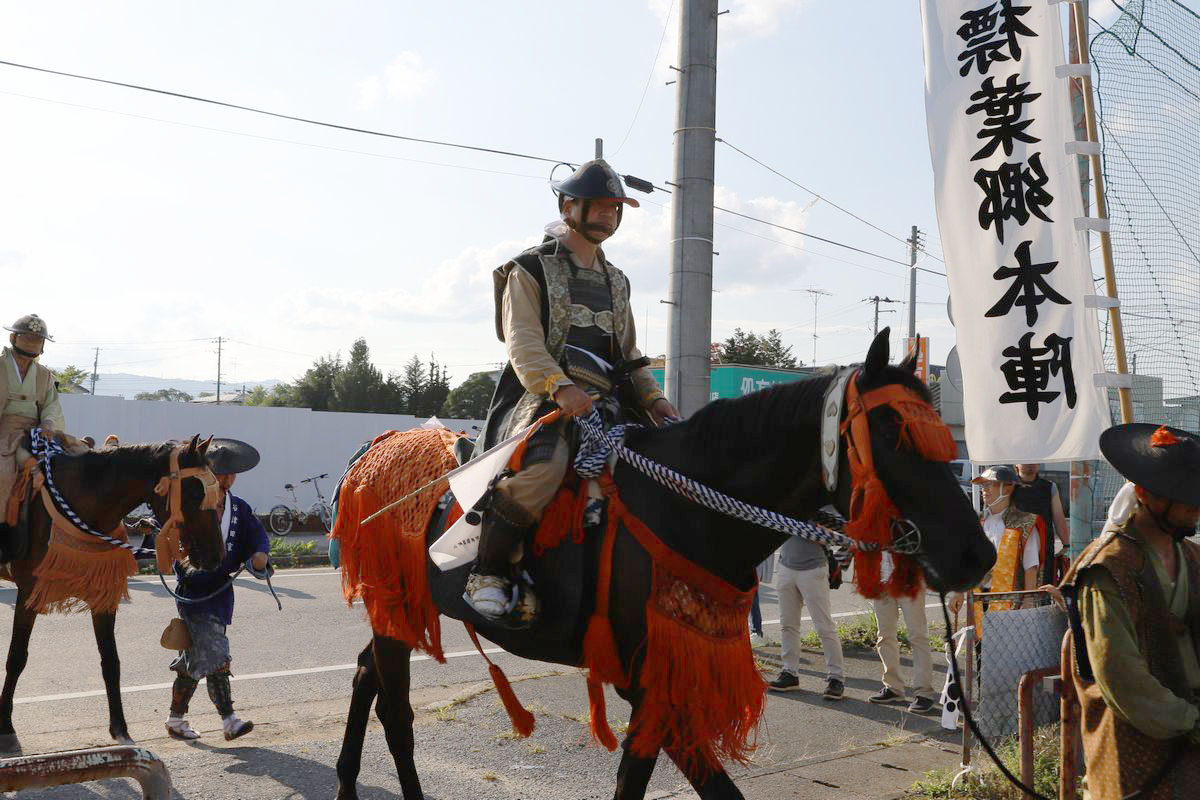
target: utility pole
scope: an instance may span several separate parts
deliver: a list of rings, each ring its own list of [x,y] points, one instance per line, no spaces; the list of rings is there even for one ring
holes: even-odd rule
[[[94,352],[94,359],[93,370],[91,376],[91,384],[90,393],[93,397],[95,394],[95,387],[98,376],[98,360],[99,348],[97,347]]]
[[[866,302],[872,302],[874,305],[874,334],[878,334],[879,326],[880,303],[897,303],[902,301],[895,300],[885,297],[882,298],[877,295],[866,299]],[[888,310],[883,313],[891,313]]]
[[[221,393],[221,362],[223,338],[220,336],[215,340],[218,346],[217,355],[217,373],[216,396],[216,404],[219,405],[221,401],[220,399]]]
[[[812,335],[813,341],[813,358],[811,364],[814,368],[817,363],[817,341],[818,337],[817,330],[817,304],[821,296],[832,296],[831,293],[820,289],[809,288],[805,290],[813,296],[814,308],[813,331]]]
[[[921,233],[915,224],[911,229],[911,238],[907,240],[910,247],[910,269],[908,323],[908,336],[911,340],[916,338],[916,265],[917,253],[921,246]]]
[[[715,99],[718,14],[717,0],[686,0],[681,5],[679,63],[673,67],[679,74],[676,115],[672,253],[669,286],[668,340],[666,349],[665,394],[686,418],[709,401],[712,291],[714,166],[716,107]]]

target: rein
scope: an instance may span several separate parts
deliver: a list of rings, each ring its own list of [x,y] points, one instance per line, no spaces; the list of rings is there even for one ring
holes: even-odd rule
[[[1028,796],[1040,800],[1054,800],[1037,792],[1017,778],[998,756],[990,742],[979,729],[970,708],[966,692],[963,686],[953,640],[952,627],[944,593],[940,593],[940,601],[946,628],[946,645],[954,680],[960,690],[960,706],[966,722],[973,734],[979,741],[988,755],[1008,781]],[[1185,744],[1181,739],[1176,742],[1170,755],[1158,770],[1143,787],[1123,797],[1122,800],[1138,800],[1154,791],[1182,756],[1185,750]]]
[[[51,462],[53,456],[67,452],[58,443],[46,437],[41,428],[33,428],[31,432],[31,449],[41,468],[44,481],[41,491],[43,502],[53,521],[60,524],[66,524],[82,532],[97,538],[117,548],[128,550],[137,558],[153,556],[155,551],[135,546],[111,534],[122,531],[122,525],[118,525],[112,532],[106,533],[94,529],[79,517],[59,491],[53,480]]]
[[[825,526],[798,520],[729,496],[631,450],[623,444],[628,429],[640,427],[636,425],[618,425],[605,432],[597,411],[593,410],[585,417],[575,417],[585,438],[573,467],[582,478],[593,478],[600,475],[611,456],[616,456],[665,487],[708,509],[785,534],[807,539],[831,548],[863,550],[867,551],[888,550],[902,554],[913,554],[920,551],[920,533],[901,536],[889,546],[873,542],[861,542]]]

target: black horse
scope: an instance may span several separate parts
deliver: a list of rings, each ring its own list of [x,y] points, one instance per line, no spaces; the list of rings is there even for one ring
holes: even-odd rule
[[[830,502],[848,516],[851,485],[845,442],[840,446],[840,479],[835,493],[825,490],[820,463],[822,405],[832,377],[815,377],[805,381],[774,387],[743,398],[713,402],[682,423],[659,429],[643,429],[628,436],[629,448],[729,495],[801,520]],[[903,444],[900,418],[889,405],[869,412],[871,448],[877,473],[899,513],[919,529],[923,546],[916,557],[930,586],[939,591],[963,590],[976,584],[994,562],[995,552],[983,534],[975,514],[946,463],[926,460]],[[670,547],[734,586],[752,587],[755,566],[781,545],[787,536],[706,509],[665,488],[621,461],[613,476],[623,502]],[[413,713],[408,699],[410,646],[377,633],[360,657],[341,755],[338,760],[339,800],[353,800],[369,709],[374,698],[406,800],[423,798],[413,758]],[[630,730],[634,729],[644,691],[639,686],[639,652],[647,636],[646,602],[651,590],[652,563],[633,538],[623,531],[615,540],[610,618],[621,660],[631,677],[629,688],[617,691],[632,707]],[[449,592],[439,591],[435,569],[430,567],[434,598],[441,613],[474,622],[487,637],[522,657],[579,665],[584,624],[576,625],[558,646],[533,636],[521,640],[469,617]],[[929,390],[913,375],[914,362],[888,366],[888,330],[878,334],[857,377],[860,392],[898,383],[929,403]],[[643,798],[658,756],[636,756],[627,736],[617,778],[615,797],[624,800]],[[724,770],[711,771],[690,779],[699,796],[708,800],[743,797]],[[548,575],[540,584],[547,595],[557,589],[568,595],[573,587],[547,586]]]
[[[80,519],[96,530],[110,531],[120,526],[125,516],[141,504],[148,503],[161,521],[170,518],[170,492],[160,496],[155,490],[171,473],[174,453],[175,469],[201,468],[207,470],[206,443],[195,437],[187,444],[172,442],[124,446],[75,454],[59,454],[52,458],[51,469],[55,485]],[[17,682],[27,662],[29,641],[38,613],[28,605],[40,578],[34,574],[48,551],[51,527],[50,515],[36,493],[29,511],[29,555],[8,564],[6,577],[17,585],[12,635],[7,656],[5,681],[0,696],[0,753],[20,753],[20,744],[12,723],[13,703]],[[223,554],[220,526],[215,511],[200,509],[205,493],[200,478],[187,476],[180,481],[180,540],[187,551],[189,561],[201,570],[218,567]],[[109,710],[109,734],[120,743],[132,743],[124,716],[120,690],[120,665],[115,639],[115,611],[91,611]]]

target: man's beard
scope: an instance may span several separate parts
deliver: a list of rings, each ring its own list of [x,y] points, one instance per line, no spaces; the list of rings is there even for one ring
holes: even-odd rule
[[[22,357],[33,360],[40,357],[41,353],[34,353],[23,349],[15,344],[13,344],[12,347],[13,351]]]

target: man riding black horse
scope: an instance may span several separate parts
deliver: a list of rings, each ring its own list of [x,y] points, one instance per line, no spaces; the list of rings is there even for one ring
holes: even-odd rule
[[[547,226],[545,239],[494,271],[497,336],[506,344],[508,359],[491,404],[487,423],[476,448],[479,452],[516,433],[555,408],[561,408],[565,418],[544,427],[530,440],[520,471],[498,481],[483,520],[477,565],[466,586],[465,599],[482,616],[517,626],[529,623],[537,603],[526,586],[515,600],[511,591],[525,540],[564,479],[569,460],[569,417],[588,414],[595,398],[607,393],[606,367],[640,360],[630,303],[627,277],[607,260],[600,246],[618,230],[625,204],[638,208],[638,202],[625,194],[620,177],[607,162],[597,159],[583,165],[565,180],[554,183],[561,218]],[[629,388],[623,404],[657,422],[679,415],[644,365],[629,370]]]

